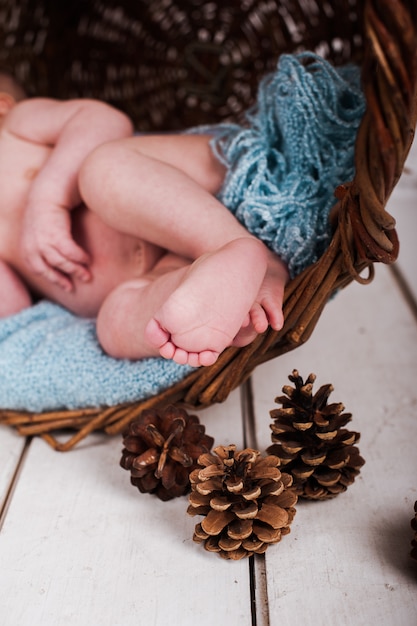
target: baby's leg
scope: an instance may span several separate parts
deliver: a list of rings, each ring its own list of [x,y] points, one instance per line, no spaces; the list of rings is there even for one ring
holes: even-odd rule
[[[155,244],[193,261],[208,252],[212,252],[235,239],[248,236],[248,232],[224,206],[214,197],[223,182],[224,168],[214,156],[209,145],[210,137],[199,135],[166,135],[135,137],[103,145],[91,153],[84,163],[80,173],[80,191],[86,205],[100,216],[108,224],[114,228]]]
[[[0,300],[0,319],[19,312],[32,305],[32,299],[28,290],[20,278],[8,264],[1,260],[0,261],[0,290],[3,296]]]

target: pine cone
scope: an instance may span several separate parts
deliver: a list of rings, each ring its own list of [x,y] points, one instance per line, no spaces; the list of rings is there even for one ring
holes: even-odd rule
[[[138,488],[141,493],[155,493],[160,499],[165,501],[184,494],[190,490],[189,474],[197,465],[197,459],[201,454],[209,451],[215,439],[205,434],[205,427],[201,425],[197,416],[188,414],[185,410],[173,406],[169,406],[159,412],[155,410],[146,410],[137,418],[130,423],[128,431],[124,436],[123,443],[124,447],[120,463],[123,468],[131,471],[131,483]]]
[[[278,456],[284,470],[293,476],[296,492],[299,496],[311,499],[324,499],[333,497],[346,490],[354,481],[365,461],[359,454],[359,449],[354,445],[359,441],[360,435],[342,428],[351,420],[351,413],[344,413],[343,403],[327,404],[328,399],[334,388],[330,384],[322,386],[313,396],[312,390],[316,375],[310,374],[305,383],[296,369],[288,378],[296,387],[283,386],[284,396],[276,398],[276,402],[282,404],[282,408],[270,410],[270,415],[275,421],[271,427],[273,444],[266,451]]]
[[[414,517],[411,521],[411,526],[414,531],[414,538],[411,543],[412,547],[411,553],[410,553],[412,558],[417,560],[417,500],[414,505],[415,516]]]
[[[187,512],[191,515],[205,515],[204,521],[196,525],[193,540],[199,543],[203,543],[206,550],[216,552],[223,558],[237,560],[254,553],[263,554],[269,545],[280,541],[282,535],[287,534],[295,513],[294,506],[298,498],[290,487],[293,479],[287,474],[282,474],[278,468],[280,459],[271,455],[262,458],[258,450],[246,449],[236,452],[236,445],[216,447],[213,452],[201,455],[198,461],[200,468],[194,470],[190,475],[191,484],[190,505]]]

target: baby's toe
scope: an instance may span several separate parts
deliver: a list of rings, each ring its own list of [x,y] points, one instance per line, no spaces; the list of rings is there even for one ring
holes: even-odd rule
[[[252,307],[250,312],[250,316],[252,324],[257,333],[260,334],[266,331],[268,327],[268,320],[265,311],[259,303],[255,303]]]
[[[158,321],[152,318],[148,323],[145,329],[145,335],[147,339],[151,344],[157,348],[160,348],[167,344],[170,337],[170,334],[162,328]],[[162,355],[166,358],[172,358],[172,356],[168,356]]]
[[[199,364],[202,366],[209,366],[215,363],[219,355],[219,353],[214,351],[209,350],[205,350],[199,353]]]
[[[169,360],[174,358],[176,351],[176,347],[170,342],[166,342],[164,345],[159,348],[159,352],[162,357]]]
[[[189,353],[181,348],[177,348],[175,347],[173,356],[171,357],[177,364],[184,365],[188,363]]]

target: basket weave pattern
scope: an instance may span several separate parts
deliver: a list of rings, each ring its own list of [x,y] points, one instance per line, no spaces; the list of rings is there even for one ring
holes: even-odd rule
[[[399,254],[394,220],[385,210],[386,203],[401,174],[414,134],[417,115],[417,6],[414,0],[328,0],[324,2],[233,0],[121,0],[114,2],[73,0],[61,5],[51,1],[0,0],[0,66],[10,68],[32,94],[63,98],[85,96],[103,99],[128,112],[140,130],[172,130],[230,119],[237,120],[254,99],[260,77],[275,66],[279,53],[314,49],[336,64],[349,61],[360,62],[367,109],[358,134],[355,153],[356,174],[353,181],[342,181],[336,191],[333,240],[321,259],[290,282],[286,290],[284,306],[285,325],[280,332],[269,330],[245,348],[228,348],[211,367],[198,369],[181,382],[153,398],[130,405],[36,415],[0,410],[0,421],[16,426],[22,435],[40,434],[57,449],[68,450],[94,429],[103,429],[110,434],[118,434],[143,409],[174,401],[196,409],[225,400],[232,389],[242,383],[258,364],[294,349],[309,338],[330,294],[354,281],[367,282],[373,278],[373,262],[392,263]],[[65,444],[58,443],[52,434],[58,427],[77,430]]]

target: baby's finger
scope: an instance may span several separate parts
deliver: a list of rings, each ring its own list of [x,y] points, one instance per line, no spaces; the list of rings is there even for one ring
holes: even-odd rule
[[[49,265],[47,261],[40,256],[36,256],[31,259],[31,266],[34,273],[41,276],[50,282],[59,286],[66,291],[69,292],[73,290],[73,286],[71,278],[53,267],[54,266]]]
[[[88,282],[91,278],[91,273],[89,269],[83,265],[78,264],[68,259],[63,258],[52,264],[57,268],[63,273],[77,278],[83,282]]]
[[[77,265],[88,266],[90,262],[90,258],[86,251],[77,244],[72,239],[68,239],[60,243],[58,251],[63,257],[73,262]]]
[[[62,273],[70,276],[74,276],[85,282],[91,279],[91,273],[87,267],[63,255],[59,249],[51,248],[44,252],[44,259],[49,266],[58,270]]]
[[[61,257],[61,263],[58,265],[61,270],[67,273],[75,276],[83,282],[88,282],[92,277],[91,273],[88,266],[90,262],[90,258],[88,254],[74,242],[66,242],[66,245],[61,247],[57,253],[59,253]]]
[[[64,291],[69,292],[73,291],[73,283],[70,276],[60,272],[48,266],[43,274],[43,276],[50,282],[57,285],[63,289]]]

